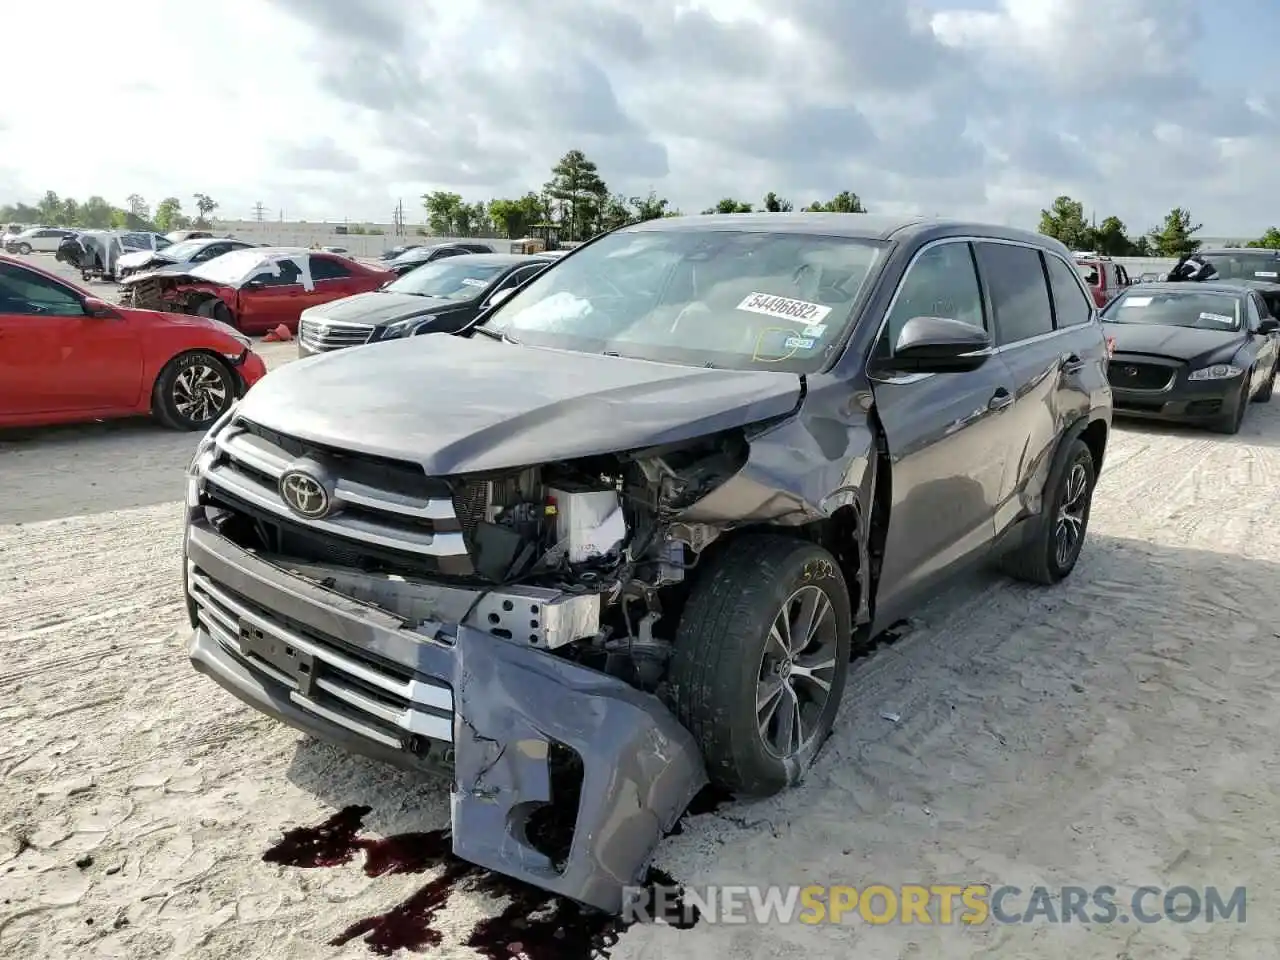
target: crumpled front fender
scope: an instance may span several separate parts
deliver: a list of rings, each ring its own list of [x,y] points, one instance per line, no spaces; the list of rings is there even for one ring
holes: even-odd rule
[[[455,650],[455,779],[452,797],[453,852],[461,858],[614,914],[623,908],[623,887],[641,883],[657,842],[670,830],[708,778],[695,740],[658,699],[612,677],[471,628],[459,627]],[[547,757],[554,741],[570,748],[582,759],[583,783],[571,849],[562,871],[529,843],[524,830],[531,814],[541,805],[553,802]]]

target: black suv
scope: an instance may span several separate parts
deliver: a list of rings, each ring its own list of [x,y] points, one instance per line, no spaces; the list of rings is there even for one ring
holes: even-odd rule
[[[628,226],[585,243],[456,335],[434,334],[326,355],[272,372],[202,440],[190,469],[185,554],[193,665],[248,703],[307,732],[408,768],[449,770],[453,783],[453,847],[458,856],[606,909],[619,909],[622,886],[638,881],[657,841],[708,778],[740,795],[767,794],[800,780],[833,725],[854,642],[907,614],[960,568],[995,557],[1017,578],[1050,585],[1070,574],[1080,553],[1112,417],[1105,337],[1069,252],[1058,242],[1027,231],[965,223],[806,213],[669,218]],[[529,817],[553,803],[572,804],[577,828],[567,854],[540,850]],[[577,790],[555,784],[577,769]]]

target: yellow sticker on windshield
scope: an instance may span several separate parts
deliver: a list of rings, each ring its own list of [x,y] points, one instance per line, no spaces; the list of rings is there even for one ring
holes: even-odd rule
[[[763,293],[753,292],[737,305],[737,309],[781,319],[792,320],[809,324],[817,324],[824,320],[831,311],[830,307],[795,299]]]

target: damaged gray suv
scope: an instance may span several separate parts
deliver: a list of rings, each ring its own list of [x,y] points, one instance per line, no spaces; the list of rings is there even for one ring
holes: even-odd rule
[[[623,886],[638,882],[657,843],[708,780],[737,795],[766,795],[799,781],[832,728],[855,643],[909,613],[960,568],[991,559],[1028,582],[1050,585],[1069,575],[1079,556],[1112,419],[1105,336],[1066,247],[1039,234],[973,224],[833,214],[762,214],[660,219],[619,229],[583,245],[493,307],[461,335],[435,334],[302,360],[271,373],[203,438],[188,472],[185,580],[194,666],[250,705],[317,737],[406,768],[444,771],[452,780],[452,843],[458,856],[606,910],[619,910]],[[558,803],[571,806],[572,840],[558,852],[539,844],[536,819]]]

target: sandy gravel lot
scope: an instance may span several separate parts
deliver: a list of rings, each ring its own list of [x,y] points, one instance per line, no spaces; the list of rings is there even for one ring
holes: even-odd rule
[[[615,958],[796,957],[1180,960],[1275,957],[1280,936],[1277,799],[1280,684],[1274,606],[1280,582],[1280,528],[1275,519],[1280,459],[1280,403],[1255,407],[1236,439],[1179,429],[1123,428],[1114,434],[1094,509],[1090,542],[1070,583],[1047,592],[980,575],[921,610],[911,632],[856,664],[835,735],[805,785],[770,802],[728,805],[686,819],[683,831],[664,842],[657,864],[682,883],[1004,883],[1020,885],[1250,887],[1247,923],[980,926],[631,927],[611,950]],[[417,899],[367,936],[386,944],[416,925],[430,957],[507,957],[573,957],[586,955],[533,926],[511,928],[531,906],[510,903],[511,887],[450,865],[367,877],[360,856],[330,869],[297,869],[261,860],[287,827],[316,824],[350,804],[367,805],[366,837],[432,830],[447,824],[448,799],[442,787],[314,743],[254,713],[188,669],[179,565],[181,472],[195,440],[140,422],[34,432],[0,443],[0,957],[219,958],[289,960],[370,956],[365,938],[329,946],[349,925]],[[273,350],[273,363],[288,359],[291,345]]]

